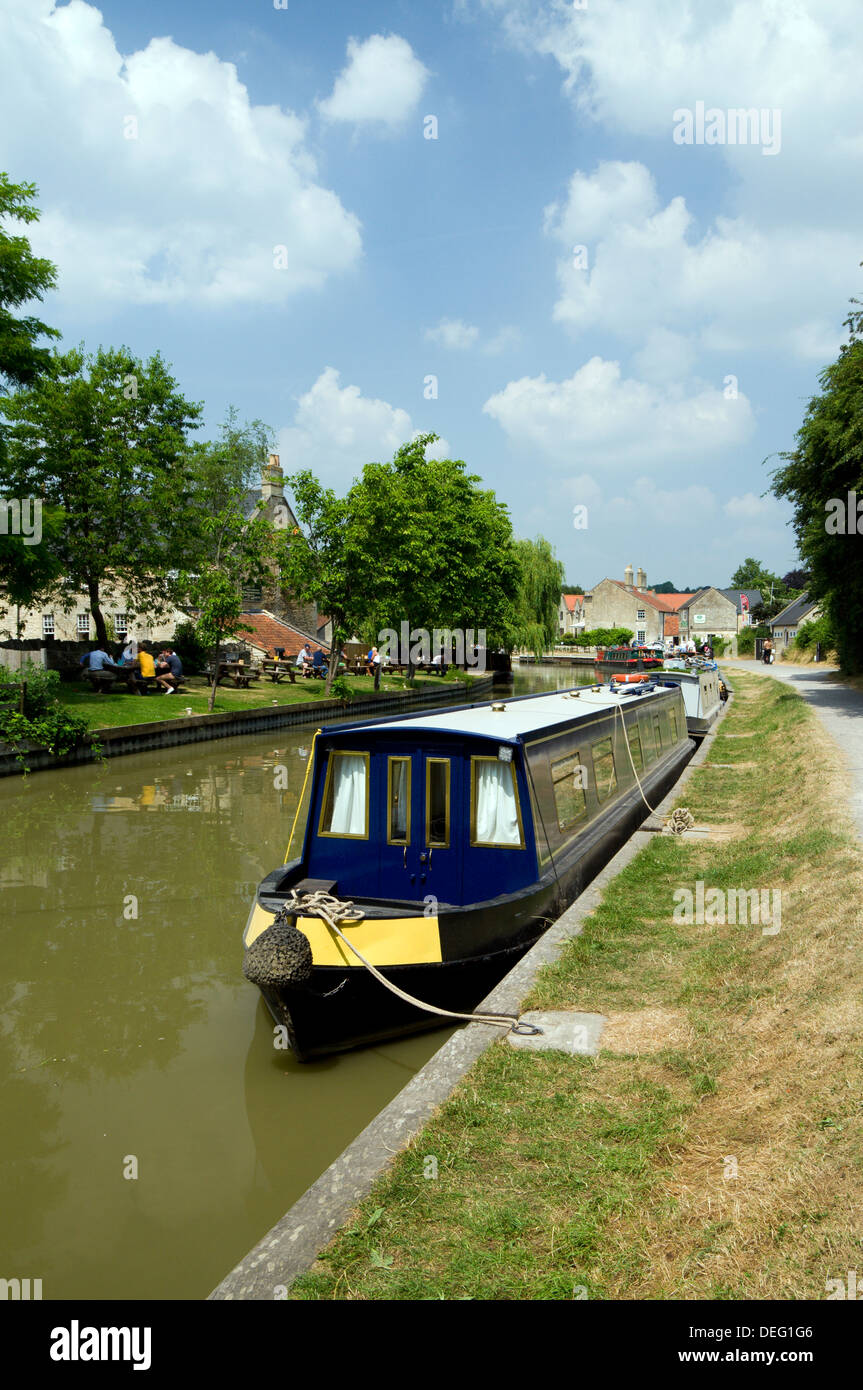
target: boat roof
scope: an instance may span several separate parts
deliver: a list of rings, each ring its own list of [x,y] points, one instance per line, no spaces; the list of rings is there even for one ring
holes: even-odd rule
[[[505,698],[480,705],[455,707],[438,713],[426,712],[413,716],[328,727],[326,733],[346,731],[362,732],[375,730],[449,732],[493,739],[499,742],[514,743],[558,726],[570,726],[601,711],[643,702],[667,694],[667,689],[632,685],[624,692],[612,692],[606,685],[600,688],[583,686],[526,696]]]

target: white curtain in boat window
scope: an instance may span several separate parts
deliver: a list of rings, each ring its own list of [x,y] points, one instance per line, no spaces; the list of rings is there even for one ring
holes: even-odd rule
[[[367,834],[366,819],[366,785],[367,769],[365,757],[361,754],[333,753],[333,761],[329,824],[324,825],[326,830],[335,835],[363,835]]]
[[[496,760],[477,761],[474,765],[476,780],[476,842],[497,845],[520,845],[521,841],[518,821],[516,797],[511,764]]]

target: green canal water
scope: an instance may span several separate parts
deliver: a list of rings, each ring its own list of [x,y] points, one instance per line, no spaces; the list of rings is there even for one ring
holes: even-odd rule
[[[439,1031],[303,1066],[273,1048],[273,1024],[256,990],[241,977],[241,934],[256,883],[282,860],[312,741],[310,727],[161,750],[89,766],[0,780],[0,1116],[0,1278],[42,1279],[43,1298],[203,1298],[449,1036]],[[592,672],[535,666],[515,675],[515,693],[589,682]]]

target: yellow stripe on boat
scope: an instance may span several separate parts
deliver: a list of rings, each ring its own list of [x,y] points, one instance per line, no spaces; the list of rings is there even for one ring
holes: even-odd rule
[[[341,929],[370,963],[377,967],[424,963],[438,963],[442,961],[438,916],[420,916],[407,918],[365,919],[359,922],[340,924]],[[307,936],[312,948],[313,964],[317,966],[354,966],[364,968],[358,959],[321,918],[303,916],[297,920],[297,926]],[[273,923],[274,916],[256,903],[244,936],[244,943],[247,948]]]

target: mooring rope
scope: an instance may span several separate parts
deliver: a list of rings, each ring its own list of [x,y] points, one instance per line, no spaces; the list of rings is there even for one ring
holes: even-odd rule
[[[681,834],[695,825],[695,821],[688,808],[680,807],[673,811],[668,823],[671,833]],[[647,800],[633,758],[621,706],[619,702],[616,707],[623,727],[624,740],[635,777],[643,800],[648,809],[653,815],[656,811]]]
[[[343,902],[336,897],[321,890],[300,895],[294,888],[284,905],[283,911],[322,918],[377,980],[389,990],[404,1001],[424,1011],[443,1017],[507,1028],[511,1032],[528,1035],[540,1035],[543,1031],[531,1024],[520,1022],[520,1015],[462,1013],[450,1011],[424,1002],[404,991],[383,976],[362,954],[340,929],[338,922],[361,921],[366,914],[351,902]]]

